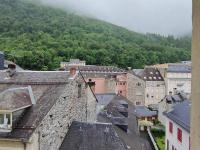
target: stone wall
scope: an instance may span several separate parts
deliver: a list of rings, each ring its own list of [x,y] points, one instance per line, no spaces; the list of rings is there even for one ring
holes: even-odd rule
[[[66,85],[66,87],[63,92],[63,93],[57,101],[56,103],[48,113],[36,131],[40,135],[39,139],[40,143],[40,150],[58,150],[65,136],[66,135],[71,124],[73,120],[82,121],[94,121],[96,120],[94,114],[96,114],[96,112],[89,112],[92,111],[97,111],[93,107],[95,103],[92,103],[94,99],[90,97],[92,97],[91,93],[90,92],[87,96],[87,92],[90,90],[86,88],[86,84],[81,80],[83,79],[77,78]],[[78,88],[81,88],[81,97],[78,96]],[[90,100],[88,104],[87,103],[87,98],[91,99]],[[86,109],[87,105],[90,107],[87,111]],[[88,115],[88,119],[86,118]]]
[[[95,96],[94,95],[94,94],[89,86],[88,85],[86,89],[87,99],[87,122],[96,122],[97,118],[97,111],[96,113],[97,107],[97,101]]]
[[[127,73],[127,99],[131,101],[133,104],[140,103],[140,105],[144,105],[145,101],[144,103],[145,89],[145,84],[143,80],[136,76],[130,73]]]

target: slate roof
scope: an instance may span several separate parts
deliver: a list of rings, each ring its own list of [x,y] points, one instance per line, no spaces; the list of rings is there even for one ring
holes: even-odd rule
[[[157,69],[153,67],[147,67],[142,70],[139,70],[135,72],[135,75],[141,78],[142,80],[147,81],[164,81],[164,80],[161,74],[158,69]]]
[[[13,111],[18,110],[22,108],[28,107],[32,105],[31,95],[30,94],[28,88],[17,88],[13,89],[9,89],[1,93],[0,94],[0,110],[8,110]]]
[[[62,72],[51,72],[31,71],[17,72],[12,78],[8,78],[6,74],[6,72],[0,71],[0,92],[2,92],[6,90],[11,88],[15,88],[31,86],[36,102],[36,104],[26,109],[26,111],[23,116],[23,118],[17,122],[17,124],[10,133],[0,133],[0,138],[7,139],[16,139],[21,140],[25,142],[27,142],[36,128],[37,128],[43,119],[52,107],[54,105],[65,89],[68,82],[69,73],[61,71]]]
[[[1,83],[6,84],[49,84],[54,84],[67,83],[68,81],[69,76],[69,72],[63,71],[17,71],[13,77],[11,79],[9,76],[7,72],[5,71],[0,71],[0,85]]]
[[[167,115],[165,116],[172,120],[183,128],[188,132],[190,132],[190,120],[191,106],[191,102],[189,101],[185,101],[182,103],[176,104],[171,111],[167,112],[164,112],[164,115]]]
[[[191,73],[191,65],[186,64],[182,63],[176,63],[172,64],[168,64],[167,72],[180,73]]]
[[[126,150],[126,148],[124,144],[120,139],[114,129],[112,125],[113,124],[98,123],[92,124],[94,123],[86,123],[80,122],[74,121],[76,122],[73,122],[63,142],[60,148],[60,150]]]
[[[106,106],[107,105],[112,101],[116,94],[114,93],[107,93],[103,94],[95,94],[98,101],[98,105],[105,105]]]
[[[157,115],[157,112],[156,111],[152,111],[150,110],[145,106],[135,106],[135,115],[138,117],[152,117]]]
[[[187,98],[185,94],[183,93],[178,93],[174,95],[169,95],[165,96],[165,98],[163,99],[165,99],[167,103],[179,103],[185,101],[183,100],[187,100]]]

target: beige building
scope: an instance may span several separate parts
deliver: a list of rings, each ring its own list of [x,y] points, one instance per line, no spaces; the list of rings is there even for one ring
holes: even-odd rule
[[[131,71],[132,72],[128,72],[127,77],[127,99],[133,103],[133,104],[138,105],[145,105],[145,81],[139,77],[133,72]]]
[[[140,79],[138,80],[139,82],[141,78],[143,80],[145,84],[143,90],[144,90],[143,92],[141,91],[142,94],[144,94],[144,105],[147,106],[154,104],[158,104],[158,102],[165,97],[165,83],[163,78],[161,74],[158,69],[157,69],[153,67],[146,67],[146,68],[138,70],[134,70],[136,77],[137,75]],[[140,89],[142,89],[141,87]],[[143,84],[142,85],[143,87]]]
[[[1,71],[0,74],[0,150],[58,150],[73,120],[81,121],[94,122],[96,121],[96,97],[79,73],[71,74],[66,71],[51,71],[47,72],[37,71],[15,71],[15,67],[13,66],[7,71]]]

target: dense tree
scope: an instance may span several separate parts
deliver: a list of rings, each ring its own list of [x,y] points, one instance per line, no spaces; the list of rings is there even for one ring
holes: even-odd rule
[[[136,68],[140,68],[150,64],[170,62],[175,62],[183,60],[190,60],[191,38],[189,37],[174,38],[173,36],[164,37],[156,34],[141,34],[104,22],[82,16],[78,16],[74,14],[58,9],[48,7],[31,2],[27,2],[19,0],[1,0],[0,7],[0,50],[4,51],[7,59],[12,60],[19,64],[21,66],[27,69],[40,70],[52,70],[58,67],[60,61],[67,61],[71,58],[78,58],[87,61],[88,64],[105,65],[113,65],[125,68],[129,67]]]

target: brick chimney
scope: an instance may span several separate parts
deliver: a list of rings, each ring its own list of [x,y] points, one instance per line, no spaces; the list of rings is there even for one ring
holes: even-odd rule
[[[14,75],[16,72],[16,65],[14,64],[8,64],[8,70],[7,71],[10,77],[14,76]]]
[[[4,68],[4,53],[0,51],[0,70],[3,70]]]

